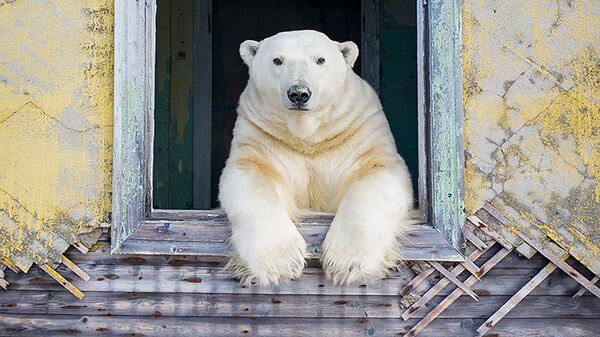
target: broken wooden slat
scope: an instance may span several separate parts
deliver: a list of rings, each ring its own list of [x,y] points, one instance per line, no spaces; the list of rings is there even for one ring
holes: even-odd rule
[[[513,245],[494,230],[488,226],[485,222],[475,215],[471,215],[466,218],[471,222],[471,223],[480,229],[484,233],[492,238],[506,249],[512,249]]]
[[[585,294],[585,292],[588,290],[584,287],[582,287],[579,291],[572,296],[573,300],[574,299],[578,298]],[[600,279],[598,276],[594,276],[592,280],[590,281],[594,284],[597,283]]]
[[[435,270],[435,269],[431,267],[424,270],[416,276],[399,291],[400,296],[405,296],[407,295],[425,280],[426,280],[429,275]]]
[[[467,228],[465,227],[463,230],[463,234],[465,238],[466,239],[473,244],[476,248],[480,250],[485,250],[483,249],[487,248],[486,244]]]
[[[90,278],[90,276],[78,266],[66,257],[63,254],[62,258],[62,262],[66,267],[72,271],[82,279],[87,282]]]
[[[473,275],[477,277],[479,277],[480,268],[472,261],[469,259],[464,259],[466,260],[462,262],[462,264],[465,268],[468,271]]]
[[[1,268],[0,271],[0,287],[1,287],[6,290],[9,283],[4,279],[5,275],[4,271]]]
[[[416,336],[420,332],[438,316],[442,312],[461,296],[463,292],[462,288],[457,288],[433,309],[420,321],[403,336],[408,337]],[[502,248],[481,267],[480,277],[484,275],[509,254],[512,252],[512,249]],[[470,276],[464,283],[469,287],[476,283],[479,279],[474,276]]]
[[[460,288],[471,297],[475,300],[479,302],[479,298],[477,294],[476,294],[455,276],[451,273],[438,262],[436,261],[429,261],[430,264],[444,276]]]
[[[84,293],[82,292],[71,283],[68,281],[61,275],[47,264],[42,264],[44,265],[40,265],[40,268],[50,275],[50,276],[58,282],[70,292],[75,296],[80,299],[84,298]]]
[[[89,248],[88,248],[81,243],[80,242],[76,242],[71,245],[73,246],[82,253],[85,254],[87,254],[89,252]]]
[[[2,263],[11,270],[16,273],[19,273],[19,268],[11,261],[8,258],[4,257],[1,260]]]
[[[482,324],[477,330],[480,336],[482,336],[493,327],[511,310],[519,303],[533,290],[542,282],[557,268],[556,265],[550,262],[524,286],[516,293],[501,307]]]
[[[420,307],[424,306],[427,303],[436,295],[447,286],[450,282],[447,278],[443,278],[434,286],[430,289],[420,298],[402,313],[401,317],[406,321],[416,313]],[[485,250],[481,251],[477,250],[470,254],[468,257],[469,260],[475,261],[492,247],[495,245],[492,241]],[[461,263],[451,270],[451,273],[456,276],[460,275],[465,269],[465,268]]]
[[[500,213],[496,208],[489,204],[485,204],[483,208],[487,211],[499,221],[509,228],[515,228],[515,232],[521,239],[534,248],[541,254],[570,276],[598,298],[600,298],[600,289],[593,283],[578,272],[568,264],[553,254],[542,244],[530,238],[522,233],[512,224],[510,220]]]

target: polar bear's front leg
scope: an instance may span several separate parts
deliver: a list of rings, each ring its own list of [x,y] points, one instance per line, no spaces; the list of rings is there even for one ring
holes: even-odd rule
[[[232,251],[232,256],[226,268],[233,271],[235,277],[239,278],[243,284],[247,285],[255,280],[261,285],[277,284],[282,281],[300,277],[305,263],[305,252],[306,244],[286,210],[285,199],[279,186],[268,177],[252,169],[246,169],[228,165],[224,170],[221,178],[219,200],[231,223],[232,235],[230,240]]]
[[[327,277],[337,284],[347,284],[372,278],[382,277],[386,275],[389,268],[395,266],[400,256],[400,248],[396,239],[408,230],[408,217],[413,204],[412,188],[408,172],[403,164],[398,167],[381,169],[361,178],[350,186],[343,198],[323,244],[321,261]]]

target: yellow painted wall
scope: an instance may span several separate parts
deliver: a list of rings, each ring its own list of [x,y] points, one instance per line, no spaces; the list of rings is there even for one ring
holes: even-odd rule
[[[468,213],[474,212],[486,202],[491,202],[515,220],[523,219],[538,224],[537,228],[556,240],[599,274],[600,234],[598,223],[600,204],[600,111],[599,63],[600,7],[595,0],[571,1],[519,1],[463,0],[463,18],[466,160],[466,204]],[[0,213],[0,256],[8,256],[26,269],[29,262],[44,262],[58,257],[71,242],[82,241],[91,244],[98,235],[97,226],[109,220],[111,187],[113,14],[112,1],[0,1]]]
[[[110,197],[111,186],[113,103],[113,16],[112,1],[0,1],[0,256],[8,257],[26,269],[30,262],[44,262],[55,259],[72,243],[78,241],[90,244],[98,235],[97,227],[103,222],[108,222],[111,208]]]
[[[463,4],[463,57],[466,153],[466,198],[467,212],[475,212],[486,202],[491,202],[522,226],[523,220],[534,225],[531,232],[547,234],[596,272],[600,273],[600,141],[600,4],[594,0],[569,1],[465,0]]]

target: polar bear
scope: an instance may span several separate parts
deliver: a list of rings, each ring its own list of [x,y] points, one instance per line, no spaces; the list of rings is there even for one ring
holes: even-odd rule
[[[249,71],[249,81],[240,98],[230,154],[220,180],[219,200],[231,223],[232,235],[230,239],[232,256],[226,267],[244,284],[255,282],[263,286],[300,277],[305,263],[306,244],[295,223],[306,209],[336,213],[322,246],[321,262],[327,277],[337,284],[347,284],[385,276],[388,269],[397,263],[400,249],[397,238],[409,229],[409,214],[413,207],[413,193],[409,173],[404,161],[397,152],[394,140],[380,102],[374,90],[352,70],[359,53],[356,43],[332,41],[324,34],[314,30],[282,32],[258,42],[249,39],[240,45],[239,52]]]

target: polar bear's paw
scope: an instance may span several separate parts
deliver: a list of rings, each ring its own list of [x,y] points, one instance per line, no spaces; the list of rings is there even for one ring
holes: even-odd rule
[[[344,246],[334,244],[326,241],[323,246],[323,252],[321,262],[327,278],[337,285],[352,284],[360,282],[366,282],[370,280],[383,278],[387,276],[390,268],[396,267],[399,259],[399,247],[395,244],[387,249],[383,249],[380,247],[373,247],[368,251],[352,245]]]
[[[232,248],[232,255],[224,269],[232,272],[234,277],[239,279],[242,285],[249,286],[257,282],[260,286],[277,285],[281,282],[289,281],[291,279],[296,279],[301,276],[305,263],[305,241],[298,232],[298,235],[287,241],[283,240],[276,243],[271,242],[263,246],[252,252],[247,251],[244,255]]]

